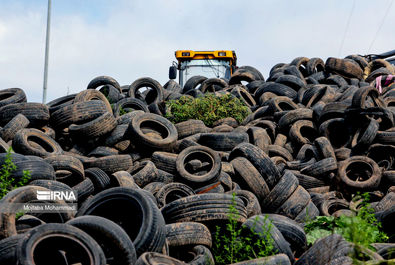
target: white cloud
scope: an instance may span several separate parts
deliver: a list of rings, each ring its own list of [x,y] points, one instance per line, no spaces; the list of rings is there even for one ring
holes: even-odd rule
[[[178,49],[235,49],[238,56],[239,65],[251,65],[261,70],[266,78],[271,67],[277,62],[289,62],[294,58],[300,56],[325,58],[338,55],[340,43],[353,2],[340,0],[321,2],[319,6],[316,1],[186,1],[166,0],[144,1],[140,0],[124,1],[111,1],[111,6],[105,1],[86,1],[82,4],[70,3],[76,9],[75,13],[62,11],[56,4],[66,5],[68,3],[53,1],[52,23],[48,88],[48,101],[66,94],[68,86],[71,93],[83,90],[92,78],[99,75],[110,75],[123,84],[129,84],[139,77],[150,76],[164,84],[167,80],[168,67],[174,59],[174,51]],[[46,6],[30,7],[20,0],[18,6],[14,4],[0,11],[0,88],[21,87],[27,92],[29,101],[41,101],[42,91],[46,13]],[[340,57],[355,53],[365,54],[381,21],[389,2],[384,0],[374,1],[356,1],[355,8]],[[394,49],[395,37],[393,33],[395,7],[393,6],[375,42],[371,52],[382,52]],[[104,12],[95,19],[95,13],[86,15],[90,2],[93,11]],[[99,9],[93,5],[109,5]],[[377,9],[378,4],[383,8]]]

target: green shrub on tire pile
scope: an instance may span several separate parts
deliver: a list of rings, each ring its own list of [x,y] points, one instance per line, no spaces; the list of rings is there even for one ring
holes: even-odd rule
[[[195,98],[184,96],[177,100],[172,100],[167,103],[168,110],[166,114],[167,118],[174,123],[178,123],[192,119],[203,121],[205,125],[212,126],[214,122],[229,117],[234,118],[237,122],[241,123],[248,114],[249,114],[250,110],[245,103],[229,94],[221,96],[217,96],[208,93],[203,96]]]
[[[27,184],[8,192],[0,201],[0,264],[7,264],[215,264],[353,264],[382,264],[383,260],[394,260],[395,176],[395,100],[394,67],[383,60],[370,61],[361,56],[351,55],[343,59],[331,58],[326,59],[298,57],[288,64],[281,63],[273,66],[266,81],[258,70],[249,66],[238,67],[229,80],[196,76],[188,80],[182,89],[173,79],[163,85],[148,77],[137,79],[130,85],[121,86],[115,79],[105,76],[95,77],[82,92],[56,99],[45,105],[27,102],[23,89],[13,88],[0,90],[0,161],[4,162],[7,150],[11,147],[16,151],[11,156],[18,169],[12,175],[19,179],[27,169],[31,174]],[[78,211],[39,214],[27,212],[18,218],[14,205],[37,201],[37,191],[74,191],[78,196]],[[50,201],[60,207],[67,206],[65,200]],[[369,194],[369,199],[362,200],[359,194]],[[312,233],[318,229],[325,230],[326,234]]]

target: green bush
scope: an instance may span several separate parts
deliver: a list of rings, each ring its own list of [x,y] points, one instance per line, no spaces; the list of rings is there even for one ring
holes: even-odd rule
[[[5,160],[3,165],[1,166],[0,171],[0,199],[4,197],[8,192],[15,188],[23,186],[29,181],[31,175],[29,171],[24,170],[22,178],[19,180],[17,180],[11,176],[13,171],[14,172],[17,168],[16,166],[12,161],[11,155],[12,149],[11,147],[7,152]]]
[[[217,225],[212,250],[216,264],[227,264],[269,256],[276,254],[273,245],[273,240],[270,235],[271,227],[270,225],[264,229],[264,233],[258,233],[255,231],[256,221],[251,229],[240,227],[237,221],[239,213],[236,208],[235,193],[233,193],[233,199],[229,209],[228,221],[224,229]]]
[[[362,195],[363,201],[359,210],[352,216],[340,215],[342,216],[336,218],[332,216],[318,216],[313,221],[309,222],[305,225],[305,230],[309,244],[313,244],[318,239],[329,235],[335,233],[342,235],[346,240],[355,244],[373,249],[369,244],[374,243],[387,242],[388,236],[384,233],[380,231],[381,225],[375,217],[373,210],[368,203],[369,198],[367,193]],[[359,194],[357,198],[360,198]]]
[[[247,105],[243,101],[228,94],[221,96],[217,96],[211,93],[208,93],[203,96],[195,98],[184,96],[177,100],[171,100],[166,103],[166,116],[172,123],[177,123],[191,119],[195,119],[203,121],[205,125],[211,127],[214,122],[223,118],[232,117],[240,123],[244,120],[251,111]]]

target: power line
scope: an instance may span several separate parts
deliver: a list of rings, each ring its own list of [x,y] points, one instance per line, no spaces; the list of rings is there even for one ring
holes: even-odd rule
[[[376,32],[367,52],[367,54],[369,54],[372,47],[382,27],[389,12],[393,3],[393,0],[391,0],[391,1],[387,9],[386,10],[380,25],[379,26]]]
[[[354,0],[352,6],[348,19],[346,25],[342,40],[340,46],[338,54],[338,57],[340,57],[341,53],[348,30],[352,15],[354,11],[355,7],[356,0]]]

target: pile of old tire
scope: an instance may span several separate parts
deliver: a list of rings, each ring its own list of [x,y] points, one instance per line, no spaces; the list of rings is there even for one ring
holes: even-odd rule
[[[27,170],[31,173],[27,185],[12,190],[0,200],[0,264],[115,264],[215,264],[212,250],[215,227],[226,225],[232,204],[238,213],[237,223],[249,229],[257,223],[262,231],[270,226],[270,235],[277,255],[238,263],[245,264],[352,264],[349,256],[354,246],[338,235],[328,236],[307,247],[303,224],[319,215],[355,214],[361,204],[355,195],[360,192],[369,192],[370,203],[390,240],[385,244],[375,244],[376,251],[364,250],[364,259],[377,260],[395,258],[389,253],[394,249],[395,169],[395,101],[394,66],[383,60],[369,60],[356,54],[343,59],[331,58],[326,59],[298,57],[288,64],[274,65],[266,81],[258,70],[250,66],[240,66],[228,80],[198,76],[191,77],[182,88],[172,79],[164,85],[149,77],[137,79],[130,85],[121,86],[115,79],[107,76],[95,77],[81,93],[61,97],[46,104],[28,102],[24,91],[18,88],[0,89],[0,163],[4,163],[9,157],[6,153],[12,146],[11,158],[17,169],[10,174],[18,182]],[[183,97],[197,97],[205,93],[230,94],[242,100],[252,111],[241,124],[229,116],[208,127],[201,120],[188,120],[173,125],[164,115],[172,113],[165,102]],[[17,218],[15,206],[37,201],[37,191],[68,191],[77,194],[76,211],[29,213]],[[67,202],[60,200],[46,200],[56,206],[67,206]]]

